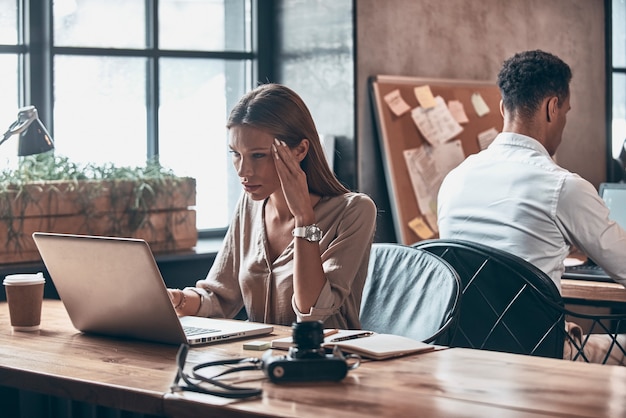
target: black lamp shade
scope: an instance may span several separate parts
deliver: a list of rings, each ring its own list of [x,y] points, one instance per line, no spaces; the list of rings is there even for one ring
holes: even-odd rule
[[[50,135],[39,119],[35,119],[24,131],[20,133],[18,147],[18,156],[24,156],[43,153],[54,149],[54,144]]]

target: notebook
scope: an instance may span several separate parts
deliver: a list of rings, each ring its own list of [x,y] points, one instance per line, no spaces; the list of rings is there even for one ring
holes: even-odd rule
[[[187,343],[191,345],[212,343],[237,338],[251,337],[271,333],[274,329],[270,325],[239,320],[217,319],[190,316],[178,317],[171,303],[162,277],[148,243],[140,239],[34,232],[33,238],[52,281],[66,309],[74,327],[82,332],[171,344]]]
[[[363,357],[374,360],[383,360],[411,354],[423,353],[437,349],[437,346],[428,344],[402,336],[389,334],[385,334],[360,330],[337,330],[336,334],[327,328],[324,333],[325,337],[321,347],[330,349],[337,345],[343,352],[347,353],[358,354]],[[271,344],[271,348],[276,349],[289,349],[293,344],[291,336],[272,340]]]
[[[610,211],[609,218],[615,221],[624,229],[626,229],[626,183],[601,183],[599,189],[599,194]],[[578,265],[570,265],[566,266],[565,271],[562,277],[566,279],[579,279],[597,281],[614,282],[602,268],[589,259],[585,263]]]

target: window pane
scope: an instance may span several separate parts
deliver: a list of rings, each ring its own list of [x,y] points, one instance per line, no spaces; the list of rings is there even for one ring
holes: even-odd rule
[[[18,71],[18,61],[17,54],[0,54],[0,130],[4,133],[6,129],[16,118],[19,105],[18,88],[18,82],[19,78]]]
[[[17,120],[19,104],[18,93],[18,59],[16,54],[0,54],[0,133],[4,134],[12,123]],[[12,166],[17,163],[17,146],[18,142],[16,136],[0,146],[0,167]]]
[[[18,18],[17,9],[17,0],[0,0],[0,44],[12,45],[16,45],[18,40],[17,25]]]
[[[625,0],[613,0],[612,5],[612,24],[613,64],[614,67],[626,67],[626,2]]]
[[[192,59],[162,59],[160,63],[160,72],[161,76],[159,121],[160,143],[159,150],[161,163],[178,174],[196,178],[197,186],[197,227],[201,229],[226,227],[236,200],[241,190],[232,167],[227,149],[227,133],[225,126],[228,113],[233,105],[248,89],[249,71],[245,62],[216,60]]]
[[[99,164],[111,162],[121,166],[141,166],[145,164],[147,155],[146,100],[145,86],[146,60],[141,58],[64,56],[56,55],[54,61],[54,136],[56,152],[77,163],[93,162]]]
[[[237,51],[250,51],[249,33],[250,9],[249,0],[160,0],[159,5],[159,48],[176,50]]]
[[[54,0],[53,6],[54,40],[55,46],[90,47],[117,48],[142,48],[146,46],[145,0]]]
[[[612,128],[613,156],[616,158],[620,154],[622,145],[626,139],[626,74],[613,73],[613,89]]]

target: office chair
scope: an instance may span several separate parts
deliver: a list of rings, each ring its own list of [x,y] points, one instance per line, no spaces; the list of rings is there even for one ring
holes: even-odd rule
[[[461,282],[456,272],[447,262],[428,252],[400,244],[384,243],[373,243],[371,251],[368,272],[363,293],[360,314],[361,328],[381,333],[395,334],[430,343],[446,344],[455,323],[460,298]]]
[[[413,247],[428,251],[441,257],[453,266],[461,278],[463,288],[461,308],[455,335],[451,339],[450,346],[481,349],[563,359],[564,341],[570,341],[574,351],[573,360],[589,361],[582,350],[587,341],[584,337],[580,344],[569,336],[565,329],[565,320],[576,322],[576,318],[589,321],[589,333],[600,331],[612,337],[613,344],[625,354],[624,347],[614,340],[621,324],[626,323],[626,314],[605,314],[601,315],[581,313],[567,309],[555,284],[544,272],[519,257],[501,250],[473,242],[448,239],[432,239],[415,243]]]

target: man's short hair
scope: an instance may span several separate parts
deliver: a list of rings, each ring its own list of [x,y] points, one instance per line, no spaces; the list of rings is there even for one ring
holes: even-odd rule
[[[544,98],[554,96],[558,96],[558,105],[561,106],[569,95],[569,85],[572,75],[570,67],[555,55],[539,50],[533,50],[518,53],[505,61],[498,75],[497,83],[502,97],[504,108],[509,112],[525,118],[531,117],[538,109]]]

